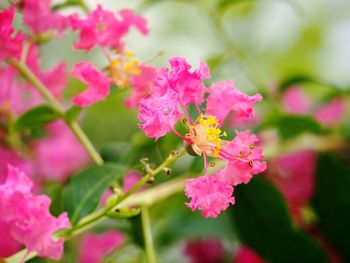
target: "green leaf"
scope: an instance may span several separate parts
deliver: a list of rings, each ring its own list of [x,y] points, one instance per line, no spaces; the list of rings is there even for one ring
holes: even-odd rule
[[[261,176],[257,176],[247,185],[240,185],[235,188],[236,204],[231,210],[232,219],[242,242],[250,247],[269,262],[328,262],[327,258],[318,244],[310,237],[301,231],[295,229],[289,216],[287,207],[280,192],[271,183]]]
[[[320,125],[316,120],[309,116],[289,115],[281,115],[277,117],[273,117],[273,119],[269,120],[263,124],[262,124],[260,128],[269,126],[276,127],[278,131],[282,138],[287,139],[291,139],[303,133],[325,134],[328,131]]]
[[[126,170],[124,166],[113,164],[107,164],[100,166],[96,166],[86,170],[73,177],[66,188],[64,189],[63,196],[63,200],[65,211],[67,211],[73,225],[77,223],[80,219],[94,211],[97,207],[100,199],[102,195],[112,182],[120,178]]]
[[[65,117],[64,115],[65,120],[69,123],[76,120],[82,110],[82,108],[78,107],[74,105],[75,106],[73,106],[65,112]]]
[[[287,89],[291,86],[297,84],[299,84],[309,82],[317,82],[312,77],[307,75],[301,74],[299,75],[295,75],[287,78],[281,81],[280,85],[279,86],[281,91],[285,91]]]
[[[316,191],[313,200],[314,207],[319,217],[319,226],[321,230],[333,247],[335,249],[343,256],[344,262],[350,262],[350,209],[350,166],[333,155],[327,154],[321,154],[318,159],[316,174]]]
[[[16,130],[31,129],[37,129],[42,127],[48,123],[53,121],[61,117],[59,113],[58,113],[48,105],[41,105],[37,107],[32,109],[31,109],[23,114],[23,115],[19,117],[15,125]]]

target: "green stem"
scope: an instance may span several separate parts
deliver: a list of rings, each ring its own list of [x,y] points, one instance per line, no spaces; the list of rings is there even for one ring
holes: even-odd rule
[[[151,226],[148,208],[147,206],[143,206],[141,209],[141,216],[143,232],[145,245],[147,259],[148,263],[156,263],[156,257],[155,252],[152,235]]]
[[[64,236],[66,238],[70,238],[79,234],[86,229],[91,227],[100,221],[106,216],[108,212],[117,209],[120,204],[124,201],[131,195],[137,191],[143,186],[152,178],[158,174],[162,171],[174,161],[186,153],[185,149],[181,150],[183,151],[177,152],[173,152],[166,158],[162,164],[152,171],[148,173],[137,183],[127,192],[119,198],[113,207],[109,207],[101,209],[89,215],[82,219],[78,225],[67,231],[63,231],[60,236]]]
[[[26,64],[22,63],[17,60],[13,58],[8,58],[6,62],[16,68],[27,81],[33,85],[50,104],[56,112],[60,114],[63,117],[65,113],[64,109],[59,102],[50,92],[41,81],[37,78]],[[93,145],[79,125],[76,121],[69,121],[71,122],[66,121],[66,123],[75,135],[90,156],[93,161],[98,165],[103,165],[103,160]]]

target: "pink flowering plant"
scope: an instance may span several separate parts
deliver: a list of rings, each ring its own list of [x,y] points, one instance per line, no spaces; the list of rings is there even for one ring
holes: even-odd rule
[[[269,45],[269,50],[253,41],[253,21],[258,22],[266,4],[258,5],[252,0],[246,11],[238,11],[234,1],[202,0],[179,4],[168,0],[164,7],[156,1],[139,1],[117,4],[136,7],[107,8],[111,4],[101,0],[94,6],[83,0],[9,0],[0,4],[0,262],[13,263],[36,262],[72,262],[91,263],[114,262],[209,262],[349,262],[350,178],[349,157],[348,86],[326,81],[311,62],[309,43],[302,43],[287,52]],[[207,22],[204,27],[189,13],[194,10]],[[191,43],[190,52],[184,42],[185,38]],[[284,57],[283,62],[276,62],[276,56]],[[214,41],[215,50],[206,45]],[[304,53],[294,51],[305,46]],[[201,40],[197,43],[196,37],[200,32]],[[261,59],[261,53],[271,54]]]

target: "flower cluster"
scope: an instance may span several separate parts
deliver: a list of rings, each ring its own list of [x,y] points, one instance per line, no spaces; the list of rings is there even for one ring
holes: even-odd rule
[[[144,18],[135,14],[131,9],[123,9],[117,14],[103,8],[99,5],[96,9],[89,14],[86,18],[71,17],[71,25],[73,30],[79,31],[79,41],[73,46],[77,49],[89,51],[95,47],[100,47],[106,56],[109,64],[105,68],[104,72],[100,71],[88,62],[80,62],[75,65],[72,72],[74,76],[89,85],[86,91],[78,95],[73,99],[73,103],[81,107],[87,107],[99,101],[103,100],[108,96],[110,85],[114,84],[121,88],[133,86],[133,94],[125,103],[130,108],[135,107],[141,98],[149,95],[147,91],[150,82],[152,82],[156,70],[152,67],[141,63],[134,56],[133,52],[127,51],[123,39],[133,26],[135,28],[144,35],[148,34],[148,29]]]
[[[241,132],[236,131],[236,136],[230,141],[221,138],[228,135],[220,129],[227,116],[232,112],[236,118],[252,118],[254,114],[253,105],[262,99],[261,95],[248,96],[236,89],[233,82],[223,82],[215,83],[208,90],[202,82],[211,76],[207,65],[202,62],[197,70],[191,71],[191,65],[183,58],[175,57],[170,59],[171,70],[164,68],[160,69],[155,78],[150,97],[140,100],[138,117],[140,121],[139,127],[150,137],[158,139],[169,132],[173,132],[185,141],[188,151],[195,155],[204,156],[206,173],[203,177],[188,180],[185,191],[186,195],[193,199],[187,204],[193,211],[197,208],[202,211],[204,217],[215,217],[235,201],[232,195],[234,186],[243,183],[248,183],[254,174],[262,173],[266,168],[266,162],[262,161],[263,157],[262,150],[257,147],[259,139],[248,130]],[[227,163],[226,167],[213,175],[208,176],[208,157],[214,157],[219,158]],[[175,129],[175,125],[181,117],[184,117],[183,122],[188,128],[188,133],[184,135],[179,134]],[[186,108],[192,103],[198,111],[198,116],[196,120],[192,119]],[[200,111],[206,101],[206,112]],[[205,101],[205,94],[209,95]]]
[[[25,245],[29,252],[35,252],[40,256],[45,257],[49,257],[53,259],[59,259],[63,251],[63,238],[57,240],[53,238],[53,234],[57,231],[61,229],[70,227],[70,223],[66,213],[61,214],[57,219],[49,213],[50,199],[44,195],[33,195],[31,191],[33,184],[30,178],[22,171],[15,167],[9,165],[8,170],[8,174],[6,182],[0,186],[0,222],[6,226],[12,238],[20,243]]]

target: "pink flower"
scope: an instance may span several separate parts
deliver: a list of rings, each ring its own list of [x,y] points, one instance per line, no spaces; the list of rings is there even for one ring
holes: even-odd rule
[[[315,112],[315,117],[319,122],[328,127],[332,126],[338,123],[344,118],[346,111],[346,102],[341,98],[337,98],[322,106]]]
[[[53,240],[53,234],[58,230],[71,227],[66,213],[61,214],[58,218],[52,216],[49,211],[50,199],[44,195],[33,195],[31,191],[33,184],[30,178],[19,169],[9,165],[8,170],[8,176],[6,182],[0,186],[0,219],[8,225],[12,237],[17,241],[25,245],[29,251],[36,251],[40,257],[49,257],[53,259],[59,259],[63,251],[63,239]]]
[[[260,162],[264,157],[261,148],[257,148],[256,146],[259,141],[258,137],[254,134],[250,134],[250,130],[247,130],[243,132],[237,132],[236,137],[224,147],[220,154],[222,159],[226,159],[228,163],[226,167],[220,171],[218,175],[220,179],[230,184],[235,186],[235,185],[243,183],[247,184],[251,179],[254,174],[260,173],[266,170],[266,161]]]
[[[191,240],[186,242],[185,250],[185,254],[190,258],[190,262],[193,263],[215,263],[222,262],[224,258],[224,249],[222,244],[219,239],[213,238],[208,238],[210,239],[205,239]]]
[[[3,148],[5,147],[0,147],[0,161],[1,159],[0,166],[0,183],[4,183],[6,179],[7,176],[6,176],[8,169],[7,165],[10,163],[18,167],[26,172],[30,172],[31,171],[31,167],[29,163],[14,152],[9,149]]]
[[[139,67],[141,73],[133,77],[131,81],[132,93],[130,97],[125,100],[125,103],[127,107],[132,108],[137,108],[141,99],[144,98],[148,98],[151,94],[154,79],[156,75],[156,69],[150,66],[143,65]]]
[[[300,209],[304,207],[310,200],[314,191],[314,176],[316,165],[316,154],[311,151],[302,151],[282,156],[271,162],[268,178],[275,183],[285,197],[294,216],[298,219],[300,216]]]
[[[287,112],[293,114],[298,114],[302,115],[307,113],[310,109],[311,105],[311,101],[310,99],[301,88],[297,87],[294,87],[290,88],[283,94],[282,101],[284,107]]]
[[[76,96],[73,100],[75,104],[81,107],[87,107],[99,101],[104,100],[108,96],[109,92],[110,81],[104,74],[94,67],[91,63],[87,62],[80,62],[75,64],[71,74],[78,78],[89,86],[87,90]]]
[[[34,34],[39,34],[51,30],[57,30],[58,33],[60,33],[65,29],[69,27],[70,23],[68,18],[61,15],[57,13],[51,11],[51,0],[39,0],[41,1],[33,0],[24,0],[23,15],[25,24],[32,30]]]
[[[15,31],[12,25],[13,20],[15,15],[15,8],[9,8],[1,11],[0,14],[0,60],[6,59],[8,57],[19,57],[22,49],[23,39],[24,41],[24,35],[19,33],[15,33]]]
[[[40,176],[45,178],[59,181],[63,181],[74,172],[90,163],[90,159],[85,150],[73,134],[61,120],[48,125],[47,129],[48,137],[39,141],[35,144],[36,153],[36,157],[34,161],[36,171]]]
[[[191,65],[183,58],[178,57],[174,57],[169,60],[171,67],[170,71],[166,68],[162,68],[157,75],[154,86],[154,92],[161,94],[165,93],[170,89],[174,91],[177,94],[179,103],[183,108],[191,103],[197,105],[204,101],[204,94],[206,89],[202,81],[206,79],[210,78],[209,67],[203,62],[201,62],[199,68],[191,73]]]
[[[21,249],[21,245],[16,241],[13,238],[10,233],[10,229],[8,225],[4,222],[0,220],[0,231],[1,235],[0,244],[0,258],[3,257],[8,257],[17,252]]]
[[[126,192],[130,190],[131,188],[135,186],[135,184],[139,182],[143,175],[138,172],[134,171],[131,171],[124,175],[123,184],[123,191]],[[138,190],[141,191],[145,189],[145,186]]]
[[[224,120],[231,111],[235,111],[235,118],[251,118],[254,116],[253,105],[257,102],[262,101],[262,97],[259,93],[253,96],[249,96],[241,92],[235,88],[233,81],[224,81],[213,84],[209,90],[209,95],[207,99],[207,105],[206,114],[216,116],[221,124],[222,124]]]
[[[102,6],[98,5],[97,9],[90,13],[86,19],[80,19],[73,17],[71,18],[73,29],[80,29],[79,41],[75,44],[75,48],[80,49],[87,50],[87,51],[98,45],[102,47],[106,47],[122,49],[124,45],[122,39],[129,31],[132,26],[136,27],[141,33],[145,34],[149,33],[146,26],[146,21],[143,17],[136,16],[132,10],[125,9],[120,11],[118,19],[113,12],[107,10],[103,10]]]
[[[148,98],[140,100],[138,119],[143,123],[138,126],[145,132],[148,137],[152,137],[157,140],[173,129],[173,127],[181,116],[181,114],[178,108],[178,103],[177,94],[173,90],[169,89],[162,96],[155,94]]]
[[[245,246],[240,246],[235,256],[233,263],[264,263],[265,261],[251,249]]]
[[[119,248],[124,242],[125,238],[123,234],[117,231],[110,231],[105,233],[99,234],[89,233],[83,236],[79,263],[99,263],[103,261],[103,257],[110,253],[114,250]]]
[[[216,218],[219,213],[224,210],[227,209],[230,203],[233,204],[235,203],[234,197],[232,197],[233,191],[233,187],[227,183],[220,181],[216,174],[211,176],[205,175],[200,177],[186,180],[186,184],[185,193],[187,197],[191,198],[190,202],[185,204],[194,211],[196,209],[200,210],[203,216],[206,217]]]

